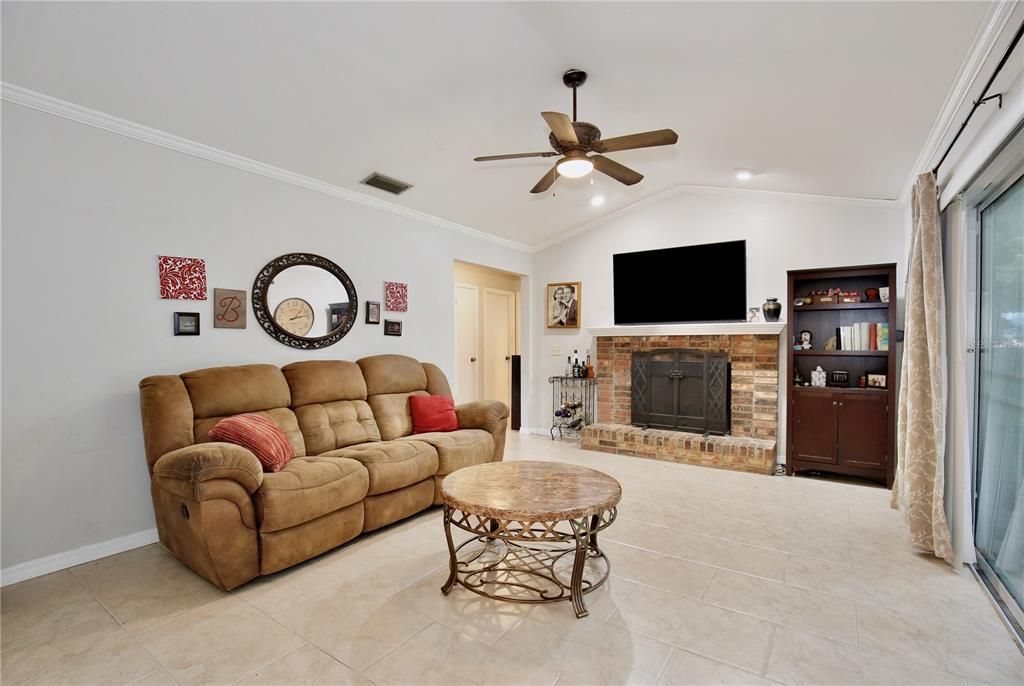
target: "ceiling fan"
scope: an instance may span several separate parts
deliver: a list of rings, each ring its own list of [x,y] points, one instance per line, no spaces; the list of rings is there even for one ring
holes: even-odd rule
[[[571,69],[563,73],[563,83],[573,91],[573,117],[571,121],[566,114],[555,112],[541,112],[551,131],[549,141],[554,151],[493,155],[476,157],[473,161],[490,161],[510,159],[563,156],[540,180],[529,192],[536,194],[546,191],[560,175],[573,178],[583,177],[595,169],[626,185],[636,184],[643,179],[643,175],[601,154],[601,153],[676,144],[678,137],[672,129],[662,129],[601,140],[601,131],[592,124],[576,120],[576,101],[577,89],[585,83],[588,75],[583,70]]]

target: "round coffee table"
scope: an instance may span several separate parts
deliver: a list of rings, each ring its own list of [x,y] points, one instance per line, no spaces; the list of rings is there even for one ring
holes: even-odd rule
[[[536,461],[515,461],[482,464],[465,468],[446,476],[440,488],[444,506],[443,520],[449,553],[450,575],[441,590],[446,596],[457,583],[482,596],[511,602],[545,603],[571,599],[577,618],[588,615],[582,596],[600,586],[608,577],[611,565],[598,546],[597,534],[614,522],[622,486],[614,478],[590,468],[560,463]],[[475,535],[456,547],[452,537],[452,526]]]

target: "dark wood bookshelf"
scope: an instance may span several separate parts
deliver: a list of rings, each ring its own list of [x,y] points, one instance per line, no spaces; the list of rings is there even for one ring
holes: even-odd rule
[[[892,485],[895,461],[896,367],[896,264],[873,265],[788,271],[787,338],[788,401],[786,470],[790,475],[813,471],[865,478]],[[865,323],[888,324],[889,350],[824,350],[827,340],[836,333],[836,327]],[[889,288],[888,302],[839,303],[795,305],[796,298],[832,288],[859,292],[864,299],[866,288]],[[808,382],[811,371],[819,365],[827,372],[847,371],[850,385],[846,387],[793,385],[796,371]],[[886,374],[886,388],[862,388],[857,385],[857,377],[868,374]],[[803,329],[812,332],[812,350],[793,350]]]
[[[826,310],[848,310],[871,309],[881,309],[883,310],[888,308],[888,303],[874,302],[862,302],[858,303],[813,304],[809,305],[793,306],[795,312],[805,311]],[[790,300],[795,302],[796,295]]]
[[[829,351],[821,350],[792,350],[794,355],[800,357],[841,357],[845,356],[862,357],[884,357],[888,355],[888,351],[864,350],[833,350]]]

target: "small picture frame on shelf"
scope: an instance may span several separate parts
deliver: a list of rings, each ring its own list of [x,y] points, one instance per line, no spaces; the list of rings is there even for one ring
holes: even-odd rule
[[[834,370],[830,372],[829,377],[828,385],[832,387],[849,387],[849,372],[844,370]]]
[[[878,289],[879,293],[880,302],[884,303],[888,303],[890,298],[889,287],[881,287]]]
[[[197,312],[174,312],[173,327],[173,332],[174,336],[196,336],[200,335],[200,314]]]
[[[380,315],[381,311],[381,302],[367,301],[366,304],[366,310],[365,323],[368,324],[379,325],[381,321]]]
[[[887,378],[886,374],[869,374],[867,376],[867,387],[872,388],[883,389],[887,388]]]
[[[384,320],[384,335],[389,336],[402,336],[402,321],[398,320]]]

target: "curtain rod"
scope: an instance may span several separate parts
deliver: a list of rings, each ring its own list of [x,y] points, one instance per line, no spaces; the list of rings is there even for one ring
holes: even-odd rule
[[[986,96],[987,92],[1002,69],[1005,65],[1024,33],[1024,23],[1022,23],[986,84],[980,95],[980,99],[974,102],[973,106],[939,161],[933,169],[932,174],[936,174],[969,123],[976,111],[981,105],[998,98],[998,106],[1002,108],[1002,93]]]

